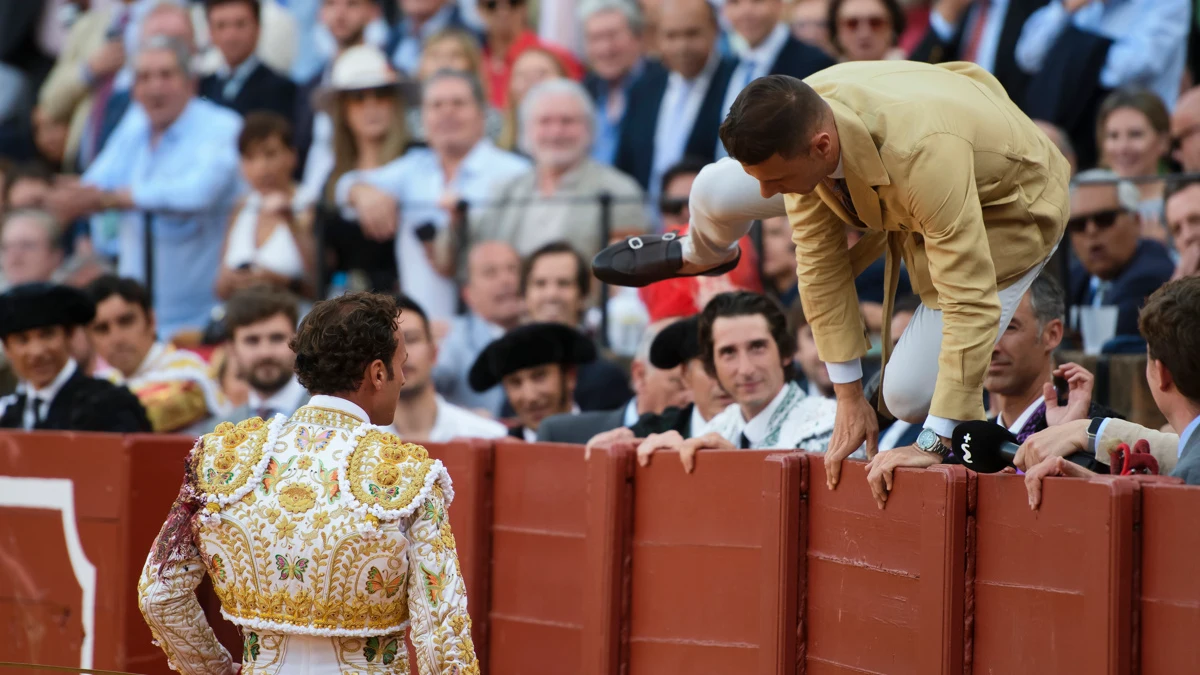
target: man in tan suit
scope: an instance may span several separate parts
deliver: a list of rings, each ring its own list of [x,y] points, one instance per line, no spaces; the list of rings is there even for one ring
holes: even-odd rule
[[[873,460],[870,481],[882,506],[895,466],[926,466],[943,461],[954,427],[963,420],[984,419],[983,380],[997,336],[1061,239],[1068,215],[1069,164],[1041,130],[1017,108],[994,77],[972,63],[852,62],[826,69],[802,81],[782,76],[761,77],[742,91],[721,128],[721,137],[732,159],[706,168],[694,183],[691,200],[691,236],[663,243],[648,237],[622,251],[612,247],[596,257],[597,276],[629,285],[724,268],[737,254],[736,242],[753,220],[788,213],[796,242],[800,296],[822,360],[827,363],[838,399],[837,421],[826,459],[829,487],[837,485],[841,461],[864,442],[873,456],[878,434],[875,412],[863,394],[860,360],[870,348],[852,280],[879,255],[886,255],[885,317],[891,316],[901,259],[922,302],[896,347],[882,385],[882,401],[895,417],[925,426],[917,445],[888,451]],[[845,224],[866,230],[865,236],[847,252]],[[884,362],[890,357],[890,321],[884,321]]]

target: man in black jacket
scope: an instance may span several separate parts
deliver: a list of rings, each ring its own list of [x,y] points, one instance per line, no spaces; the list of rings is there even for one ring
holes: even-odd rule
[[[81,291],[61,285],[37,283],[19,286],[0,296],[0,337],[19,381],[15,393],[0,399],[0,429],[101,431],[125,433],[151,432],[151,425],[138,399],[125,388],[106,381],[86,376],[69,354],[73,332],[90,322],[95,312],[94,305]]]
[[[205,0],[207,19],[213,42],[221,53],[226,64],[217,72],[200,80],[200,95],[243,115],[260,110],[276,112],[291,121],[295,113],[296,85],[289,79],[267,67],[255,55],[260,33],[261,6],[259,0]]]

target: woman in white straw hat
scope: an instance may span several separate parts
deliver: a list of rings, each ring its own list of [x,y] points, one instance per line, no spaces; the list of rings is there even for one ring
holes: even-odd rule
[[[318,103],[329,113],[332,123],[332,166],[327,178],[321,183],[320,196],[321,202],[332,203],[334,187],[341,176],[350,171],[373,169],[389,163],[402,155],[410,143],[410,134],[405,117],[406,108],[400,79],[392,69],[384,53],[371,45],[359,45],[346,50],[333,65],[329,86],[320,92]],[[336,270],[359,271],[366,276],[368,286],[377,290],[390,290],[395,287],[397,275],[393,241],[368,241],[355,223],[348,223],[338,216],[335,209],[323,209],[324,229],[329,247],[337,254]]]

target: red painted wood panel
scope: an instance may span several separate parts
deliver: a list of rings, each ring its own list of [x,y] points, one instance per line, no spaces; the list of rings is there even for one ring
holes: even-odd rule
[[[1038,511],[1030,511],[1023,478],[1017,476],[979,475],[975,516],[977,549],[975,566],[974,673],[1129,673],[1131,668],[1134,525],[1138,485],[1132,480],[1084,480],[1049,478],[1043,483],[1043,503]]]
[[[1200,649],[1197,645],[1200,628],[1200,531],[1195,525],[1200,509],[1200,488],[1177,485],[1141,484],[1141,589],[1139,601],[1141,638],[1139,654],[1142,675],[1167,675],[1183,672],[1200,672]]]

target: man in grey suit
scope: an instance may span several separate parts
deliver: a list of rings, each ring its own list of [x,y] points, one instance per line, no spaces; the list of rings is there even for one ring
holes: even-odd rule
[[[1041,479],[1047,476],[1087,477],[1095,474],[1062,458],[1082,449],[1095,453],[1097,460],[1106,464],[1110,461],[1108,450],[1123,442],[1131,446],[1139,439],[1147,440],[1161,472],[1182,479],[1189,485],[1200,485],[1200,363],[1200,277],[1187,277],[1166,284],[1149,297],[1139,316],[1139,330],[1147,344],[1147,379],[1154,401],[1173,429],[1182,431],[1177,435],[1158,432],[1116,419],[1097,418],[1080,420],[1049,428],[1030,437],[1021,447],[1014,463],[1020,468],[1028,468],[1026,480],[1031,508],[1036,508],[1041,500]]]
[[[289,344],[295,334],[298,317],[297,301],[290,295],[267,287],[258,286],[236,292],[225,304],[225,324],[230,336],[227,346],[231,365],[249,385],[249,395],[246,403],[231,410],[226,415],[214,416],[192,427],[189,431],[196,434],[210,433],[218,424],[226,421],[236,423],[255,416],[268,420],[277,413],[289,416],[311,398],[294,373],[295,356]]]
[[[595,435],[610,430],[634,425],[642,415],[649,413],[659,414],[668,407],[683,407],[691,401],[690,391],[684,383],[679,366],[668,369],[658,369],[651,363],[650,348],[659,332],[676,319],[666,319],[650,326],[643,332],[630,368],[630,376],[635,395],[622,407],[613,410],[588,412],[552,416],[543,421],[538,431],[538,441],[585,444]]]

